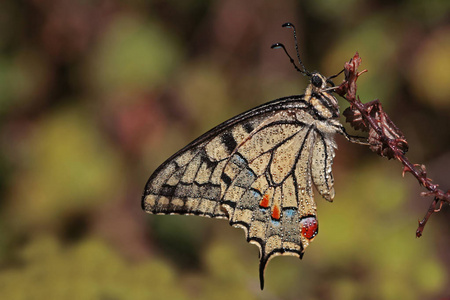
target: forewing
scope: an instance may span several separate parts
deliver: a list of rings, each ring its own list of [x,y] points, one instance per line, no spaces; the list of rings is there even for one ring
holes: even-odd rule
[[[235,149],[247,139],[256,130],[274,118],[280,119],[282,114],[287,110],[305,109],[306,105],[302,100],[304,96],[293,96],[279,99],[268,103],[230,119],[206,133],[172,156],[155,171],[147,182],[142,199],[142,207],[147,213],[162,214],[192,214],[220,218],[226,218],[227,214],[220,202],[229,180],[223,172]],[[273,142],[279,142],[280,137],[273,137]]]

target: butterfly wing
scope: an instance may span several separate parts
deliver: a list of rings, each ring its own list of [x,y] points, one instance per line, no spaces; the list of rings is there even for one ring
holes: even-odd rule
[[[280,98],[235,117],[206,133],[171,157],[154,172],[147,183],[142,200],[142,207],[147,212],[157,214],[191,214],[210,217],[228,219],[231,225],[245,229],[247,241],[257,245],[260,250],[260,276],[262,288],[265,267],[268,261],[276,255],[293,255],[301,257],[304,250],[317,233],[316,205],[314,201],[312,188],[313,182],[323,197],[331,201],[334,195],[331,167],[334,151],[333,130],[327,133],[320,130],[310,106],[303,100],[303,96]]]

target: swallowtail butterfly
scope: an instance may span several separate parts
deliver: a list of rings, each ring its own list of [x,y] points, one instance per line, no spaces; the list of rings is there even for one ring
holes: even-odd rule
[[[259,269],[261,289],[264,285],[264,271],[269,259],[279,255],[293,255],[301,258],[306,248],[319,232],[313,190],[313,184],[322,197],[329,201],[333,200],[335,193],[333,186],[332,165],[336,146],[333,136],[338,132],[351,141],[355,141],[338,121],[339,109],[337,100],[332,94],[332,77],[327,78],[316,72],[311,73],[306,70],[299,57],[294,28],[294,35],[298,57],[302,70],[297,67],[282,44],[275,44],[271,48],[282,47],[298,71],[311,78],[304,94],[280,98],[240,114],[210,130],[170,157],[149,177],[142,199],[142,208],[150,214],[182,214],[227,219],[232,226],[244,229],[247,241],[258,246],[260,251],[260,264]],[[282,27],[294,27],[289,22]]]

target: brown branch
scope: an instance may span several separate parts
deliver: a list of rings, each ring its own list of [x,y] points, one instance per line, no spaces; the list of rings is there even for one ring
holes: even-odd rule
[[[359,73],[357,69],[361,63],[361,59],[357,52],[352,59],[344,65],[344,69],[345,79],[341,85],[336,88],[336,92],[350,103],[350,107],[345,110],[343,114],[354,129],[369,132],[368,141],[370,145],[370,149],[379,155],[390,159],[394,158],[401,162],[403,166],[403,174],[410,173],[418,180],[419,184],[426,188],[429,191],[421,193],[422,196],[433,196],[433,200],[424,218],[420,221],[416,233],[416,237],[420,237],[428,220],[434,212],[438,212],[444,203],[450,204],[450,189],[446,192],[438,188],[439,184],[433,184],[431,179],[427,177],[427,173],[424,165],[412,164],[405,155],[408,150],[408,144],[403,134],[383,110],[381,104],[378,99],[367,103],[362,103],[356,95],[357,89],[356,82],[359,76],[368,70],[364,70]],[[435,208],[439,203],[439,209]]]

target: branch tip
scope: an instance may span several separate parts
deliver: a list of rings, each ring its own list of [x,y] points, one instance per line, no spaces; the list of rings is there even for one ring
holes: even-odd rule
[[[422,192],[421,196],[433,196],[433,200],[424,218],[418,221],[419,225],[416,231],[416,237],[422,236],[425,225],[433,213],[440,211],[444,203],[450,203],[450,189],[446,193],[438,188],[439,184],[433,184],[432,179],[427,177],[427,173],[425,165],[421,164],[412,164],[405,155],[409,148],[408,143],[403,134],[384,111],[380,102],[378,99],[363,104],[357,94],[357,86],[356,82],[359,76],[367,72],[366,69],[360,72],[357,70],[360,65],[362,60],[357,51],[354,56],[349,61],[345,63],[344,68],[345,79],[334,91],[348,101],[350,105],[343,113],[347,121],[354,129],[369,132],[368,137],[369,146],[372,151],[383,157],[400,161],[403,165],[402,176],[410,172],[417,180],[419,184],[426,188],[429,192]],[[435,208],[439,201],[439,209]]]

